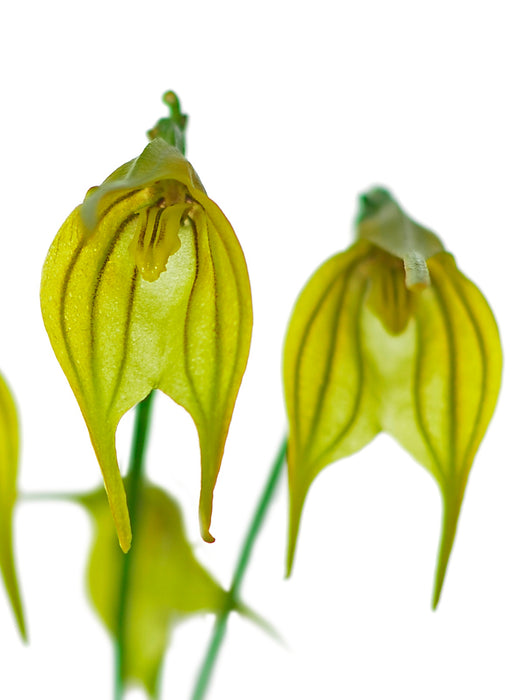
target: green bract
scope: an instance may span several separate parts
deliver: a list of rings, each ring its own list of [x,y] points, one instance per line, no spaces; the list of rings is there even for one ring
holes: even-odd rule
[[[120,417],[154,389],[160,389],[191,413],[199,433],[202,473],[200,507],[201,534],[206,541],[214,541],[209,532],[213,493],[235,400],[247,361],[252,327],[251,295],[245,260],[234,231],[219,207],[209,199],[194,169],[177,148],[156,137],[138,158],[117,169],[100,187],[92,188],[62,226],[50,249],[44,266],[41,289],[41,304],[45,325],[55,352],[82,410],[102,471],[121,546],[127,552],[131,541],[129,517],[115,450],[115,433]]]
[[[22,637],[26,640],[26,631],[23,611],[16,572],[13,551],[13,512],[17,496],[17,475],[18,469],[19,435],[17,414],[15,404],[10,391],[4,380],[0,374],[0,568],[15,617]]]
[[[127,602],[127,615],[124,638],[124,678],[127,683],[140,682],[151,696],[157,697],[159,688],[159,672],[175,625],[196,614],[217,613],[230,603],[228,595],[196,559],[185,534],[180,510],[177,504],[160,488],[147,483],[140,491],[137,518],[139,525],[135,534]],[[118,623],[120,583],[124,557],[117,544],[104,490],[100,490],[78,499],[92,514],[96,527],[95,538],[88,567],[88,581],[89,593],[95,608],[111,634],[116,635]],[[233,608],[252,617],[251,612],[240,605]]]
[[[313,275],[299,297],[290,322],[284,350],[284,381],[289,424],[289,454],[290,522],[288,567],[291,571],[302,508],[311,483],[326,465],[357,452],[382,430],[390,434],[437,479],[442,495],[444,512],[433,602],[437,606],[453,542],[462,499],[472,462],[493,413],[500,386],[502,356],[498,330],[490,308],[478,288],[458,270],[454,260],[434,234],[412,221],[385,190],[377,189],[364,196],[357,226],[357,243],[329,260]]]

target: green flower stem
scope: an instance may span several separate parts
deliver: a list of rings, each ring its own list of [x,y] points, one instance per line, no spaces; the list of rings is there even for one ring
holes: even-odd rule
[[[229,615],[239,598],[240,588],[258,535],[273,497],[285,462],[287,449],[287,439],[284,439],[280,447],[273,464],[266,484],[260,498],[244,541],[233,577],[228,597],[228,603],[216,619],[211,639],[193,691],[192,700],[203,700],[207,691],[208,687],[225,634]]]
[[[138,528],[138,513],[140,502],[140,492],[143,481],[144,463],[144,458],[151,416],[151,412],[154,392],[152,392],[135,408],[135,417],[130,466],[127,481],[127,495],[130,520],[135,534]],[[118,604],[115,649],[115,677],[114,696],[115,700],[121,700],[124,696],[124,671],[126,650],[125,646],[128,596],[133,552],[133,545],[127,554],[122,554],[123,560]]]

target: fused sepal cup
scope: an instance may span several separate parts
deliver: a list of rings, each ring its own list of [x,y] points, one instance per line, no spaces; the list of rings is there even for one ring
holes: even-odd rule
[[[115,432],[121,416],[156,388],[164,392],[189,412],[197,427],[201,449],[201,493],[199,509],[202,537],[213,542],[210,530],[213,491],[220,465],[232,412],[248,356],[252,325],[251,293],[245,259],[233,229],[221,210],[207,195],[194,169],[177,148],[156,137],[138,158],[118,168],[101,186],[89,189],[83,204],[75,209],[58,232],[45,261],[41,286],[41,309],[51,344],[81,408],[103,475],[121,547],[127,552],[132,540],[125,494],[115,452]]]
[[[492,313],[480,290],[458,270],[453,257],[447,252],[435,234],[411,220],[384,189],[375,189],[363,196],[357,226],[357,241],[347,250],[328,260],[312,277],[300,295],[290,321],[284,348],[284,384],[289,424],[288,470],[290,507],[288,573],[292,567],[302,509],[311,483],[324,467],[359,450],[383,430],[391,435],[435,477],[443,499],[443,519],[432,606],[437,606],[454,538],[461,504],[471,465],[495,408],[501,380],[502,354],[497,326]]]

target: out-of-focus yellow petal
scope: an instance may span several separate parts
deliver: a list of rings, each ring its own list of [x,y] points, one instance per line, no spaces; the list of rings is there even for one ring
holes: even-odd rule
[[[60,230],[48,254],[42,275],[41,302],[43,317],[54,350],[79,402],[101,467],[121,546],[126,552],[132,541],[126,502],[116,458],[114,435],[122,415],[156,388],[162,390],[191,414],[199,432],[202,468],[200,520],[203,539],[214,541],[209,532],[213,493],[234,404],[247,361],[252,327],[251,293],[244,256],[233,229],[219,207],[207,197],[194,170],[177,149],[156,138],[137,160],[120,167],[104,184],[89,191],[84,204],[73,211]]]
[[[19,434],[16,407],[10,391],[0,374],[0,569],[21,636],[26,639],[26,628],[15,565],[13,549],[13,513],[17,496],[17,483],[19,443]]]

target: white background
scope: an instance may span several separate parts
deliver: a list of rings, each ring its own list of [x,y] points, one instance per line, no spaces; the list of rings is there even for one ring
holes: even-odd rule
[[[156,402],[147,473],[181,500],[189,533],[201,559],[227,587],[245,528],[285,428],[280,372],[282,338],[295,297],[310,274],[327,257],[349,245],[357,194],[374,184],[386,184],[415,218],[439,233],[461,269],[483,289],[499,321],[505,355],[504,380],[498,408],[473,468],[440,606],[433,614],[430,601],[441,514],[439,491],[429,475],[384,435],[356,456],[327,468],[314,484],[306,505],[293,578],[283,581],[287,513],[284,480],[269,516],[243,588],[243,599],[278,626],[289,647],[283,649],[243,619],[232,618],[210,697],[216,700],[315,698],[345,700],[502,698],[516,700],[525,697],[525,524],[523,283],[524,181],[523,25],[520,2],[380,0],[314,2],[206,0],[129,2],[36,0],[5,5],[0,16],[1,111],[0,368],[16,394],[23,432],[20,484],[22,492],[83,491],[99,484],[99,471],[78,408],[50,348],[39,313],[39,275],[46,251],[61,223],[92,185],[99,184],[115,167],[139,154],[146,143],[144,132],[166,111],[159,98],[167,88],[177,91],[189,116],[188,155],[209,192],[232,222],[244,248],[252,280],[255,322],[251,357],[237,405],[216,494],[212,529],[215,545],[200,544],[197,527],[198,455],[194,426],[182,410],[160,396]],[[0,590],[0,697],[111,700],[112,646],[85,597],[83,570],[92,531],[86,515],[72,504],[22,503],[16,512],[16,548],[31,644],[20,644],[4,592]],[[213,622],[205,617],[177,629],[166,663],[163,698],[187,698]],[[127,415],[117,436],[122,463],[126,463],[131,422]]]

